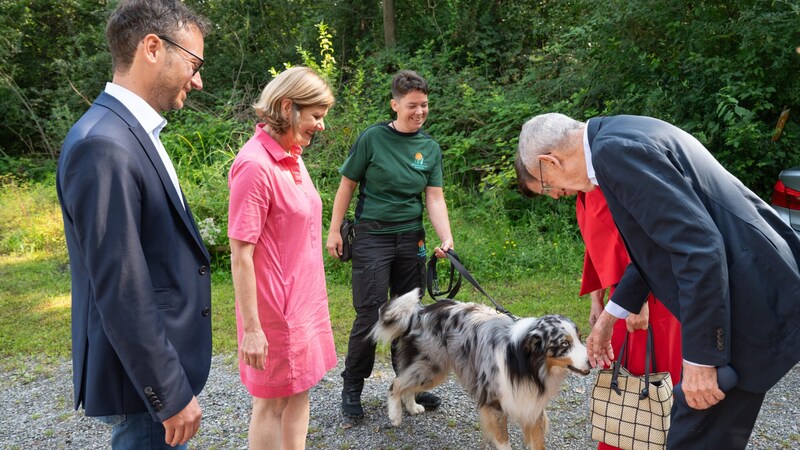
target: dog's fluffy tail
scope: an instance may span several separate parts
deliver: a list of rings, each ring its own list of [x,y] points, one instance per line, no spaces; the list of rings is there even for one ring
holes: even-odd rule
[[[381,307],[378,320],[370,334],[370,338],[374,341],[388,343],[404,335],[409,329],[420,308],[419,288],[415,289],[401,296],[391,300]]]

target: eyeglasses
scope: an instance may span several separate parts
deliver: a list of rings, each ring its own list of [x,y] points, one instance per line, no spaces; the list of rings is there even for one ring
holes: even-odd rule
[[[541,185],[541,194],[546,194],[550,192],[553,188],[554,187],[549,184],[545,184],[543,180],[543,176],[542,163],[541,159],[539,159],[539,178]]]
[[[204,63],[204,59],[198,56],[169,38],[162,36],[157,36],[161,39],[179,48],[198,60],[199,60],[199,64],[193,68],[193,77],[200,70]]]

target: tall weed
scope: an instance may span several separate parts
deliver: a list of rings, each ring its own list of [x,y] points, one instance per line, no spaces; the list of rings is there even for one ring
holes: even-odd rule
[[[47,181],[37,182],[22,180],[10,175],[0,175],[0,255],[25,254],[39,251],[61,253],[65,250],[62,219],[57,199],[53,173]]]

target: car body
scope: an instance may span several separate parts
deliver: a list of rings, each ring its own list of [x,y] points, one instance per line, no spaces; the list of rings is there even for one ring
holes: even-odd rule
[[[782,219],[800,233],[800,166],[784,169],[780,174],[779,178],[774,187],[771,200],[772,207],[776,210]]]

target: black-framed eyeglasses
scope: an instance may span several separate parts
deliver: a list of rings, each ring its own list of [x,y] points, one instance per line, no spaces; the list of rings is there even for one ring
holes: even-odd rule
[[[542,194],[546,194],[550,192],[553,188],[554,187],[549,184],[545,184],[543,180],[542,160],[540,158],[539,161],[539,179],[541,184]]]
[[[166,37],[158,35],[159,39],[163,40],[179,48],[198,60],[199,60],[199,64],[193,68],[193,77],[200,70],[204,63],[204,59],[200,57],[195,54],[174,41]]]

